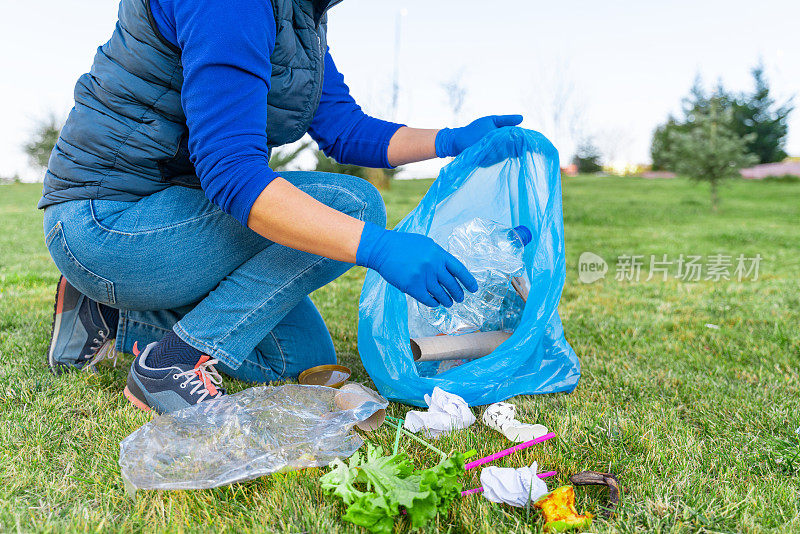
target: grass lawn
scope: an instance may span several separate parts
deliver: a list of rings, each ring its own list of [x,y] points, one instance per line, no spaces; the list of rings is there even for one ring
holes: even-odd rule
[[[545,423],[559,438],[509,457],[497,465],[518,466],[537,460],[541,468],[561,473],[550,485],[566,483],[569,474],[586,469],[609,470],[618,474],[625,493],[613,522],[595,521],[592,532],[729,532],[800,531],[800,450],[796,433],[800,420],[800,183],[738,181],[723,187],[720,212],[710,213],[707,187],[680,180],[576,177],[563,182],[568,274],[560,310],[568,339],[581,359],[583,375],[575,393],[515,398],[522,420]],[[120,440],[151,418],[122,397],[126,367],[55,377],[48,372],[45,361],[57,272],[43,244],[41,213],[35,209],[41,186],[13,184],[0,189],[0,531],[71,531],[358,532],[338,519],[344,508],[319,490],[317,469],[281,474],[229,487],[203,491],[139,492],[136,502],[125,497],[117,463]],[[355,369],[355,379],[369,380],[358,359],[356,337],[357,302],[364,271],[358,267],[313,296],[331,328],[341,362]],[[540,532],[539,514],[491,504],[480,496],[470,496],[422,532]],[[676,280],[674,263],[669,279],[645,281],[651,254],[674,261],[681,255],[699,255],[707,266],[710,254],[761,256],[758,280]],[[479,424],[440,440],[439,448],[465,450],[475,447],[481,455],[507,447],[509,442]],[[396,182],[385,195],[391,225],[412,209],[430,182]],[[606,278],[590,285],[578,282],[578,258],[584,250],[598,254],[610,264]],[[644,255],[640,282],[615,279],[618,256]],[[605,495],[599,489],[577,489],[579,510],[597,511]],[[407,439],[403,445],[419,465],[432,465],[435,457]],[[368,439],[391,448],[392,433],[387,427]],[[470,472],[465,487],[479,486],[478,473]],[[393,404],[389,413],[401,417],[408,408]],[[398,533],[408,527],[399,521]]]

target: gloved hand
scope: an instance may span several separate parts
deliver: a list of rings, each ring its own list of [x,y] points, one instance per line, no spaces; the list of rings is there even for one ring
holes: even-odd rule
[[[452,129],[444,128],[437,133],[435,140],[435,153],[439,157],[457,156],[467,148],[476,143],[487,134],[501,127],[519,125],[523,119],[522,115],[493,115],[480,118],[466,126]]]
[[[450,254],[428,237],[420,234],[389,231],[367,221],[362,234],[356,256],[356,264],[376,270],[389,283],[427,306],[434,307],[441,305],[449,308],[454,302],[463,302],[464,294],[462,286],[472,293],[479,287],[474,277],[459,260]]]

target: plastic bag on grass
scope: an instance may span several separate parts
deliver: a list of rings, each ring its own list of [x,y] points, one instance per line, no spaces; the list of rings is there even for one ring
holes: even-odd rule
[[[468,149],[443,169],[418,206],[397,225],[396,230],[426,234],[444,246],[455,227],[476,218],[492,219],[508,227],[524,225],[532,231],[533,239],[524,252],[525,276],[530,282],[529,296],[513,335],[491,354],[448,369],[438,374],[436,362],[415,363],[409,345],[410,338],[436,335],[438,331],[420,317],[415,301],[387,283],[375,271],[368,271],[362,290],[359,311],[358,347],[363,363],[380,392],[389,399],[424,407],[423,397],[436,386],[463,397],[469,405],[491,404],[521,394],[534,394],[574,390],[580,376],[580,366],[576,355],[566,340],[557,310],[565,278],[564,242],[559,162],[557,150],[542,134],[521,128],[511,127],[496,130]]]
[[[172,413],[158,416],[135,431],[121,442],[119,462],[127,490],[131,493],[138,489],[205,489],[257,478],[267,474],[304,468],[326,466],[335,458],[348,458],[363,444],[362,438],[351,432],[352,427],[388,405],[388,401],[374,392],[363,388],[375,397],[352,409],[341,409],[333,402],[338,390],[324,386],[285,385],[277,387],[268,386],[251,388]]]

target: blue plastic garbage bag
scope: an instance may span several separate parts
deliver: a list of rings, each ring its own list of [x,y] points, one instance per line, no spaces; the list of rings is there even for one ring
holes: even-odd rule
[[[533,233],[533,240],[525,249],[524,260],[531,289],[520,323],[513,335],[492,353],[437,374],[431,373],[430,364],[414,363],[409,338],[418,336],[419,319],[416,305],[409,305],[406,295],[386,282],[374,271],[368,271],[362,290],[359,309],[358,347],[364,366],[382,395],[394,401],[425,407],[423,396],[438,386],[446,391],[460,395],[470,405],[482,405],[504,400],[515,395],[573,391],[580,377],[580,366],[576,355],[566,340],[557,308],[565,280],[564,240],[559,160],[556,148],[539,132],[508,126],[488,135],[445,167],[417,207],[397,225],[396,230],[426,234],[444,246],[453,228],[476,217],[494,220],[509,226],[526,225]]]

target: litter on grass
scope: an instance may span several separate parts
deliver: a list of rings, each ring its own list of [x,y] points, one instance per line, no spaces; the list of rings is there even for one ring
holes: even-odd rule
[[[577,512],[575,505],[575,495],[573,486],[561,486],[535,502],[534,507],[542,511],[545,520],[544,533],[559,532],[565,532],[571,530],[583,531],[591,526],[593,515],[587,512],[582,515]]]
[[[348,383],[341,386],[334,397],[334,404],[341,410],[349,410],[354,409],[376,399],[377,395],[374,391],[363,385],[358,383]],[[357,422],[356,425],[360,430],[368,431],[372,431],[382,426],[386,418],[386,410],[382,408],[378,410],[367,419]]]
[[[554,433],[550,432],[550,433],[535,439],[515,445],[514,446],[497,452],[490,455],[470,462],[465,465],[466,470],[472,469],[491,462],[542,442],[546,441],[555,437]]]
[[[570,482],[575,485],[579,486],[592,485],[606,486],[608,489],[608,497],[606,505],[603,508],[603,517],[610,518],[613,514],[618,504],[621,492],[617,478],[613,474],[594,471],[584,471],[570,476]]]
[[[335,401],[338,391],[329,387],[301,385],[254,387],[168,414],[158,416],[125,438],[120,445],[120,465],[127,492],[134,493],[138,489],[205,489],[253,479],[273,473],[327,465],[337,458],[349,458],[362,444],[364,440],[351,430],[354,425],[368,419],[388,406],[388,400],[362,385],[363,403],[348,409],[341,409]]]
[[[537,473],[538,463],[534,462],[530,467],[512,468],[505,468],[494,466],[487,467],[482,470],[480,478],[483,489],[483,496],[488,500],[495,503],[503,503],[518,507],[524,507],[530,502],[534,502],[548,493],[548,489],[546,484]]]
[[[426,394],[424,399],[429,408],[428,412],[416,411],[409,411],[406,415],[404,427],[411,432],[423,431],[426,437],[436,439],[442,435],[452,431],[466,428],[473,424],[476,420],[474,415],[464,399],[457,395],[449,393],[436,386],[430,395]]]
[[[301,372],[298,378],[299,383],[305,385],[313,385],[326,386],[338,389],[344,385],[351,375],[350,369],[344,366],[335,364],[327,364],[313,367]]]
[[[483,422],[489,427],[501,433],[508,439],[513,442],[519,443],[529,441],[545,435],[549,432],[546,427],[540,424],[534,424],[522,423],[516,419],[516,405],[505,402],[499,402],[491,405],[486,409],[482,417]]]

